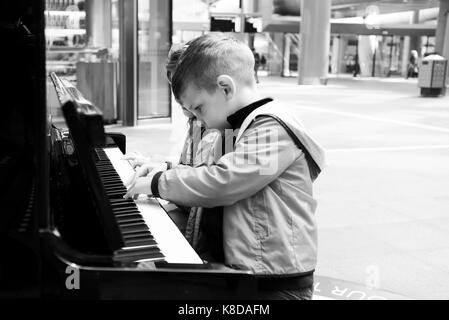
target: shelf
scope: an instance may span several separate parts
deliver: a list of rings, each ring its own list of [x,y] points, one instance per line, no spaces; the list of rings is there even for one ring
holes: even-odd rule
[[[44,14],[47,15],[57,15],[66,16],[81,17],[79,18],[85,17],[86,13],[85,11],[58,11],[50,10],[48,11],[44,11]]]
[[[69,29],[59,28],[61,29],[55,28],[46,28],[45,31],[45,36],[48,37],[62,37],[72,35],[85,35],[86,33],[86,29]]]
[[[86,50],[86,47],[69,47],[57,46],[53,46],[51,47],[47,47],[46,51],[48,52],[57,53],[94,53],[98,51],[92,51]]]

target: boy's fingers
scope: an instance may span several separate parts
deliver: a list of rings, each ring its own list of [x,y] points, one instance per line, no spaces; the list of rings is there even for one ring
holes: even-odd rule
[[[137,178],[137,174],[136,172],[129,178],[128,179],[128,180],[124,182],[125,188],[126,186],[128,190],[135,184],[136,176]]]
[[[123,197],[126,198],[135,198],[133,197],[137,194],[135,194],[135,189],[134,187],[135,183],[133,183],[128,189],[126,193]]]
[[[144,166],[139,167],[136,171],[136,178],[142,177],[148,175],[152,170],[152,166],[142,165]]]
[[[141,167],[143,164],[143,162],[141,161],[135,161],[131,163],[131,164],[134,170],[135,169],[138,167]]]
[[[123,155],[122,159],[127,160],[134,160],[138,158],[142,158],[144,156],[139,152],[134,152],[130,153]]]
[[[137,157],[133,155],[125,154],[127,155],[123,155],[121,159],[124,160],[133,160]]]

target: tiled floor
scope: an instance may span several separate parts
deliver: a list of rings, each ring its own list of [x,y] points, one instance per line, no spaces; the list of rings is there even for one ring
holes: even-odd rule
[[[305,125],[328,152],[329,165],[316,182],[315,192],[319,202],[317,217],[319,225],[319,260],[316,275],[365,284],[375,271],[379,288],[411,298],[428,299],[449,299],[449,97],[431,98],[420,97],[416,79],[331,78],[327,86],[298,86],[295,78],[261,77],[260,90],[265,94],[287,103],[296,105],[302,116]],[[159,154],[163,157],[170,156],[176,158],[184,136],[185,120],[175,104],[173,121],[161,120],[149,121],[136,128],[110,127],[108,131],[121,131],[127,135],[128,151],[138,150],[147,154]]]

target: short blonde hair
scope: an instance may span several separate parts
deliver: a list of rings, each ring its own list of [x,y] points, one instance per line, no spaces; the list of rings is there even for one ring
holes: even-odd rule
[[[214,92],[217,88],[216,78],[220,75],[225,74],[231,76],[241,85],[253,86],[255,82],[254,75],[254,57],[249,47],[244,43],[230,36],[219,33],[210,33],[199,37],[189,42],[178,58],[175,69],[170,74],[171,78],[172,88],[175,98],[179,100],[187,85],[191,83],[200,89],[204,89],[210,92]]]

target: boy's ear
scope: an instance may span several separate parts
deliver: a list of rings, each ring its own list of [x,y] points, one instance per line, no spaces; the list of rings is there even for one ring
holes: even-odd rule
[[[220,90],[224,93],[226,98],[229,99],[233,97],[236,91],[236,86],[234,80],[228,75],[219,75],[217,78],[217,84]]]

